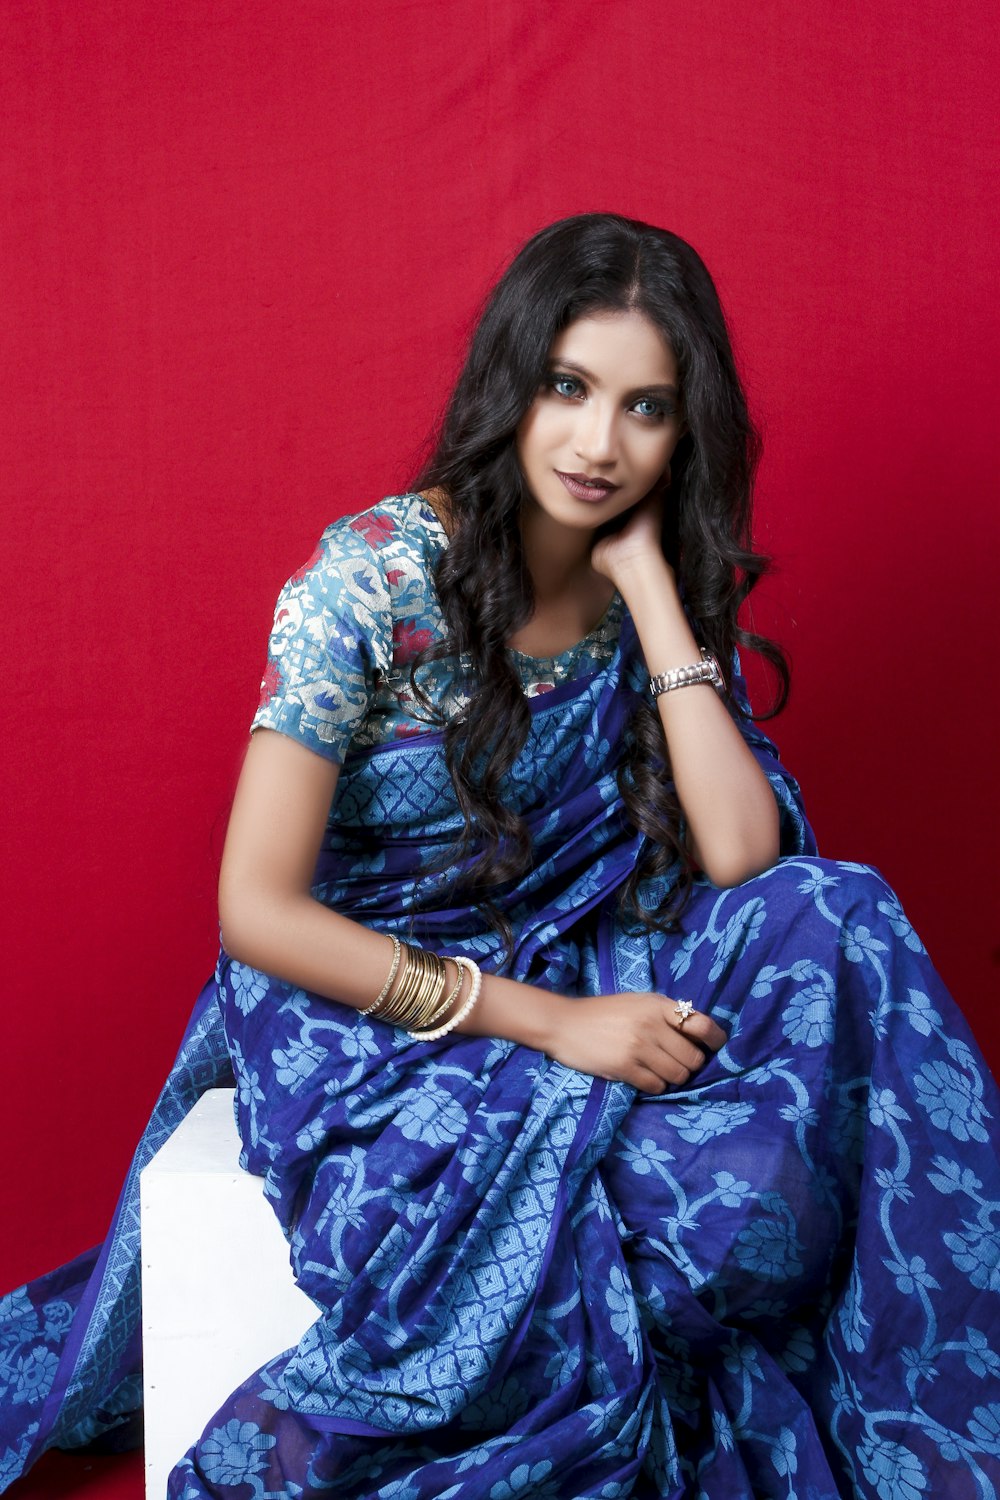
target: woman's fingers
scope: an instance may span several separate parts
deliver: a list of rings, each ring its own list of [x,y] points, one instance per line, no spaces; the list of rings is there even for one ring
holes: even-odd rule
[[[675,1000],[665,997],[667,1003],[666,1018],[671,1026],[681,1035],[696,1043],[701,1047],[713,1052],[718,1050],[726,1043],[727,1035],[711,1017],[690,1007],[690,1002]]]

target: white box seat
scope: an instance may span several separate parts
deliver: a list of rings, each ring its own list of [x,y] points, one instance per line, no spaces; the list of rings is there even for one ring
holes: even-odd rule
[[[234,1089],[212,1089],[205,1094],[141,1173],[140,1184],[146,1500],[164,1500],[167,1476],[229,1394],[254,1370],[298,1341],[317,1316],[317,1308],[293,1282],[287,1243],[263,1191],[263,1181],[239,1167],[240,1144],[233,1113]]]

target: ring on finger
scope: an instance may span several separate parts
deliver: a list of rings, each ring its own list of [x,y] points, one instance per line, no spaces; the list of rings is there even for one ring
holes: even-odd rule
[[[683,1027],[685,1021],[691,1017],[694,1012],[694,1008],[693,1003],[688,1000],[677,1000],[675,1003],[675,1017],[677,1018],[679,1027]]]

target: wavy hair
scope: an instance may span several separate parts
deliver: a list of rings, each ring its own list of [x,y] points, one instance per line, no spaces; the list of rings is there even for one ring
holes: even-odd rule
[[[516,431],[543,383],[552,344],[560,332],[583,315],[631,310],[645,315],[664,337],[678,362],[684,430],[671,458],[671,480],[661,542],[676,575],[695,633],[720,661],[729,694],[734,646],[748,647],[769,660],[779,688],[769,717],[785,705],[790,680],[785,655],[776,644],[737,623],[740,607],[769,565],[751,546],[752,490],[760,446],[738,375],[723,310],[709,273],[692,246],[666,230],[613,214],[593,213],[563,219],[540,231],[521,249],[488,298],[417,488],[444,491],[452,536],[434,575],[448,634],[416,658],[410,672],[416,693],[430,707],[416,680],[420,665],[430,659],[464,654],[471,668],[467,709],[445,723],[443,748],[465,825],[453,857],[469,861],[463,875],[464,894],[485,910],[510,947],[510,929],[499,907],[502,891],[530,866],[531,840],[523,820],[502,800],[503,779],[526,741],[531,716],[506,642],[533,613],[532,582],[523,557],[519,517],[528,493],[516,453]],[[650,700],[636,703],[617,775],[628,818],[645,837],[642,853],[622,892],[622,909],[637,926],[674,927],[687,901],[694,874],[659,714]],[[664,896],[652,907],[639,900],[643,880],[672,873]]]

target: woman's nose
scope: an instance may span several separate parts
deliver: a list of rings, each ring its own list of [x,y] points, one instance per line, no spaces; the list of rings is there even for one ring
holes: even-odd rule
[[[595,401],[589,403],[581,411],[576,437],[576,452],[580,459],[587,465],[606,465],[614,461],[617,455],[617,424],[616,413],[611,407]]]

